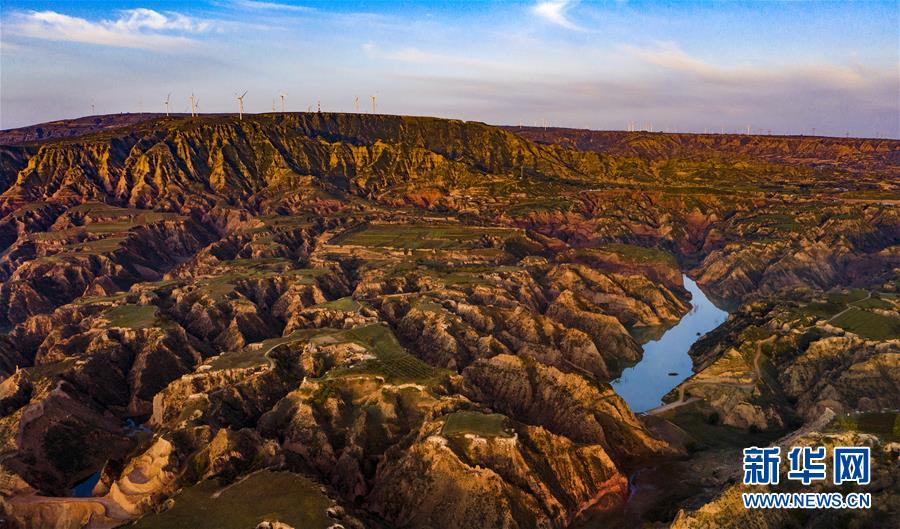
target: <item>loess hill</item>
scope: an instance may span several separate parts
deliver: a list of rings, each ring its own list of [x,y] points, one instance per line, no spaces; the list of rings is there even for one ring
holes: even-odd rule
[[[559,528],[603,523],[717,526],[735,498],[732,463],[747,438],[767,443],[800,428],[807,437],[836,431],[881,446],[896,440],[898,427],[866,429],[859,424],[891,422],[900,401],[900,224],[897,141],[653,134],[500,128],[474,122],[401,116],[306,113],[244,116],[107,116],[48,124],[0,133],[0,433],[0,490],[5,522],[14,527],[253,527],[265,520],[301,527]],[[687,273],[734,315],[694,345],[695,374],[670,395],[665,413],[636,416],[608,384],[643,355],[638,336],[673,325],[691,308],[681,275]],[[650,507],[634,513],[628,479],[661,463],[683,467],[684,488],[647,498]],[[897,484],[888,480],[876,491],[886,509],[898,502]],[[796,523],[835,524],[841,514],[823,513]],[[684,469],[718,467],[715,480]]]

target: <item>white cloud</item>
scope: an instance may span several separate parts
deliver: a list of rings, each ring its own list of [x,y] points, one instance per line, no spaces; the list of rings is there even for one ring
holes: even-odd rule
[[[546,0],[539,2],[532,7],[532,11],[539,16],[551,23],[575,31],[584,31],[584,29],[573,22],[566,16],[566,12],[578,2],[574,0]]]
[[[175,12],[163,13],[148,9],[139,8],[121,11],[117,19],[93,21],[52,11],[33,11],[20,14],[14,18],[9,29],[11,33],[26,37],[48,40],[78,42],[107,46],[172,51],[196,41],[184,35],[204,33],[212,27],[212,22],[183,15]]]

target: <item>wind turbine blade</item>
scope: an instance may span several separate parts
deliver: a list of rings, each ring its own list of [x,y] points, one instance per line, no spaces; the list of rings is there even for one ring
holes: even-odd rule
[[[247,91],[246,91],[239,97],[242,98],[247,94]]]

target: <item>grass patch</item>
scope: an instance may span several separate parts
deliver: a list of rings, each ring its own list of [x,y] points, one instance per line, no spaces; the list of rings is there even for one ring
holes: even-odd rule
[[[678,265],[676,258],[671,254],[663,250],[627,244],[617,243],[603,245],[596,249],[617,255],[623,259],[630,262],[646,264],[664,264],[674,266]]]
[[[436,225],[430,226],[382,224],[371,224],[359,230],[350,230],[332,239],[329,244],[416,250],[421,249],[460,249],[481,247],[484,236],[504,239],[510,237],[519,231],[511,229],[475,227],[459,225]]]
[[[374,324],[355,328],[340,333],[348,339],[364,346],[372,352],[376,358],[367,362],[362,369],[366,371],[370,370],[382,375],[393,382],[410,381],[421,382],[431,380],[438,374],[438,370],[407,352],[399,343],[393,333],[387,326],[380,324]]]
[[[287,472],[262,471],[254,474],[224,489],[220,483],[214,480],[205,481],[185,489],[175,497],[175,505],[163,513],[147,515],[130,526],[139,529],[164,529],[181,528],[204,529],[245,529],[254,527],[263,520],[278,520],[297,528],[312,529],[326,529],[332,522],[325,512],[332,502],[320,491],[319,485],[305,477]]]
[[[883,315],[852,307],[849,310],[831,321],[831,324],[858,335],[862,337],[874,340],[884,340],[900,338],[900,317]]]
[[[46,364],[38,364],[30,367],[24,368],[33,380],[44,378],[53,378],[64,373],[75,365],[76,361],[74,358],[66,358],[68,359]]]
[[[861,289],[852,289],[850,290],[834,291],[826,294],[823,299],[811,302],[802,308],[802,312],[820,318],[830,318],[843,311],[850,305],[864,304],[868,295],[868,291]]]
[[[361,304],[351,297],[345,297],[339,299],[314,305],[312,308],[318,308],[352,312],[359,310],[362,306]]]
[[[84,228],[87,233],[103,235],[124,232],[135,226],[135,223],[129,220],[124,221],[104,223],[94,223],[85,225]]]
[[[869,294],[868,290],[860,289],[852,289],[846,290],[829,292],[826,296],[829,303],[845,305],[857,302],[865,299]]]
[[[891,310],[895,308],[893,304],[873,294],[873,297],[851,303],[852,306],[863,309],[874,309]]]
[[[446,436],[472,434],[482,437],[512,437],[513,433],[505,415],[493,413],[485,413],[474,411],[458,411],[447,415],[442,430],[442,435]]]
[[[137,329],[153,326],[156,322],[157,308],[151,305],[139,305],[127,304],[110,309],[103,314],[103,318],[107,320],[109,327],[119,327]]]
[[[721,424],[715,424],[710,420],[710,416],[717,412],[703,401],[696,401],[668,411],[659,416],[668,420],[690,434],[696,442],[706,447],[717,448],[725,448],[744,447],[754,445],[763,446],[784,434],[783,430],[752,433],[746,430]]]
[[[255,347],[246,347],[238,351],[231,351],[223,353],[214,358],[210,364],[212,370],[235,369],[254,367],[268,363],[266,355],[273,348],[280,345],[303,340],[308,340],[319,334],[327,334],[331,329],[302,329],[294,332],[287,336],[273,338],[262,341]]]
[[[109,253],[114,251],[128,238],[124,236],[117,236],[113,237],[107,237],[100,239],[85,242],[73,248],[75,251],[93,254]]]
[[[441,372],[410,354],[400,345],[393,333],[387,326],[380,324],[373,324],[346,330],[332,329],[305,329],[296,331],[287,336],[269,339],[252,348],[245,348],[239,351],[226,352],[213,359],[210,365],[213,370],[254,367],[266,363],[266,353],[278,345],[289,343],[314,340],[329,344],[338,344],[352,342],[365,347],[375,358],[346,369],[339,368],[329,372],[329,376],[337,376],[361,373],[369,373],[382,376],[392,382],[430,382]]]
[[[880,436],[890,441],[895,441],[900,440],[900,413],[894,412],[865,412],[859,413],[843,414],[837,417],[833,423],[831,429],[841,431],[854,431],[872,434]]]

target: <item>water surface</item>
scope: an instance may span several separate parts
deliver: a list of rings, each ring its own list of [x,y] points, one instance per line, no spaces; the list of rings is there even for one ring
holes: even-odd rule
[[[660,339],[648,342],[643,345],[644,352],[641,360],[633,366],[624,370],[621,377],[612,382],[615,391],[626,400],[634,412],[646,411],[660,405],[663,396],[692,374],[692,361],[687,352],[696,340],[725,321],[728,313],[716,307],[690,278],[683,276],[685,287],[692,294],[691,309],[677,324],[664,333]],[[674,377],[669,373],[678,373]]]
[[[101,472],[98,471],[75,485],[71,491],[71,496],[83,498],[91,497],[94,488],[101,478]]]

